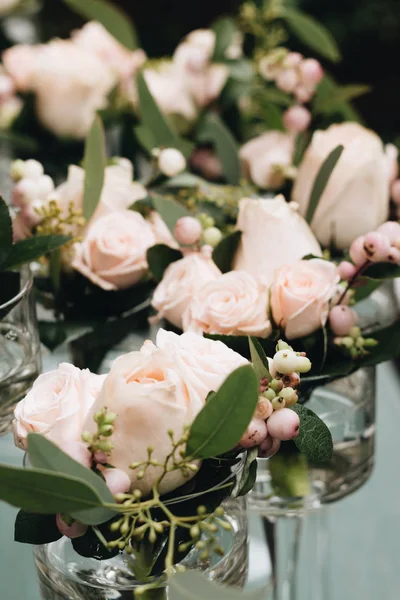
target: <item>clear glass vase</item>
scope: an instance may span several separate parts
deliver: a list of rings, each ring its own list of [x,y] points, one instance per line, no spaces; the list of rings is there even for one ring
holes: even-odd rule
[[[41,593],[43,600],[131,600],[136,597],[135,590],[145,583],[151,583],[154,587],[139,597],[143,600],[167,600],[168,590],[165,577],[154,578],[145,582],[138,581],[134,576],[130,567],[132,556],[122,553],[109,560],[99,561],[92,558],[85,558],[75,552],[70,539],[64,538],[56,542],[37,547],[34,552]],[[224,519],[232,525],[230,531],[221,528],[217,535],[220,543],[225,552],[223,557],[212,553],[206,561],[201,559],[198,551],[193,548],[180,564],[188,569],[203,571],[209,579],[224,583],[240,588],[244,586],[247,576],[248,561],[246,504],[244,498],[229,498],[222,503],[225,510]]]
[[[360,369],[349,376],[320,387],[315,390],[306,405],[321,417],[332,433],[334,448],[332,460],[323,465],[311,464],[301,455],[291,450],[281,452],[270,459],[259,459],[257,481],[248,498],[249,508],[261,516],[272,565],[274,584],[274,600],[326,600],[330,597],[327,576],[329,556],[328,531],[326,505],[339,500],[355,491],[367,481],[372,472],[374,461],[376,369],[371,367]],[[308,546],[312,550],[306,561],[314,565],[312,570],[313,586],[311,590],[304,590],[298,583],[298,562],[302,536],[306,536],[313,541]]]

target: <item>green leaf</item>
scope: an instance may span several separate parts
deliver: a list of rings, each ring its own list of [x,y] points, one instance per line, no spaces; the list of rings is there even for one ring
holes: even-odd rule
[[[139,125],[134,128],[134,133],[138,142],[147,153],[151,155],[152,150],[157,147],[156,140],[151,130],[143,126]]]
[[[186,450],[186,454],[195,458],[207,458],[220,455],[232,449],[240,439],[252,418],[257,405],[258,397],[258,381],[252,365],[246,365],[239,368],[229,375],[220,388],[199,413],[191,427]]]
[[[83,199],[83,213],[86,220],[90,219],[96,210],[101,194],[103,188],[106,164],[105,139],[104,129],[100,117],[96,116],[90,131],[86,140],[83,164],[85,175]]]
[[[257,472],[257,463],[258,447],[250,448],[246,453],[246,461],[243,470],[241,479],[239,485],[239,489],[238,496],[244,496],[250,492],[253,487],[256,480]]]
[[[11,218],[10,214],[9,209],[5,201],[0,196],[0,268],[6,262],[11,252],[13,241],[13,231]]]
[[[231,17],[221,17],[214,22],[211,29],[214,31],[216,38],[213,58],[213,62],[223,62],[227,60],[226,51],[232,43],[234,36],[237,31],[236,21]]]
[[[220,270],[224,273],[231,271],[232,267],[232,263],[239,245],[241,239],[242,231],[236,231],[222,239],[221,241],[215,248],[212,256],[213,260]]]
[[[341,87],[330,74],[326,73],[318,87],[313,102],[313,112],[319,112],[315,109],[322,103],[329,102],[330,98],[335,96],[338,92],[336,91],[341,88]],[[348,121],[362,122],[362,120],[357,112],[352,106],[351,101],[344,101],[329,109],[328,114],[337,113],[343,120]]]
[[[370,279],[381,281],[395,278],[400,277],[400,266],[394,264],[384,263],[377,263],[372,265],[364,272],[363,276]]]
[[[310,16],[296,9],[284,7],[280,12],[279,16],[286,21],[293,33],[305,44],[312,49],[316,51],[321,55],[333,62],[337,62],[341,59],[340,51],[333,36],[327,28]]]
[[[56,524],[55,515],[40,515],[20,510],[16,518],[14,530],[14,539],[16,542],[35,545],[47,544],[59,540],[62,536]]]
[[[165,198],[161,196],[152,196],[152,201],[154,209],[158,212],[170,230],[173,235],[174,229],[177,221],[182,217],[187,216],[191,216],[191,213],[181,204],[176,201],[169,198]]]
[[[50,235],[46,236],[36,236],[22,240],[14,244],[10,254],[3,267],[5,269],[10,269],[32,261],[53,251],[61,247],[72,239],[71,237],[63,235]]]
[[[232,586],[222,585],[209,580],[204,574],[196,571],[189,571],[182,573],[176,573],[168,579],[168,596],[169,600],[202,600],[206,599],[215,600],[265,600],[271,590],[269,584],[260,588],[245,592]]]
[[[105,503],[114,503],[114,499],[104,480],[98,475],[91,470],[85,467],[73,459],[52,442],[42,435],[33,433],[28,435],[28,453],[29,459],[33,467],[50,471],[74,477],[83,481],[91,485],[96,491],[101,499]]]
[[[141,124],[138,140],[142,139],[148,145],[152,140],[156,147],[171,147],[179,149],[186,157],[190,156],[193,149],[193,144],[183,139],[175,132],[162,113],[152,95],[145,80],[143,73],[139,73],[137,79]],[[151,132],[151,138],[148,132]],[[145,135],[144,130],[147,130]]]
[[[331,151],[323,163],[315,179],[311,193],[306,215],[306,220],[308,224],[311,224],[314,215],[318,205],[318,203],[328,183],[330,177],[344,149],[344,145],[339,145]]]
[[[330,94],[321,94],[316,96],[313,105],[313,112],[316,114],[330,114],[343,104],[346,103],[371,91],[371,86],[360,84],[349,84],[351,85],[340,86],[336,86]]]
[[[282,106],[287,107],[291,106],[292,101],[289,95],[279,89],[275,87],[265,87],[262,91],[262,98],[268,101]]]
[[[164,185],[169,188],[188,188],[197,187],[204,182],[200,177],[188,172],[184,172],[180,174],[167,180]]]
[[[156,281],[161,281],[165,271],[171,263],[183,258],[181,251],[169,247],[163,244],[158,244],[148,249],[147,254],[147,260],[151,273]]]
[[[98,494],[90,485],[73,477],[57,474],[39,469],[29,469],[0,465],[0,499],[12,505],[29,512],[44,514],[66,513],[72,515],[78,511],[87,512],[91,509],[102,507],[102,503]]]
[[[305,455],[307,459],[313,462],[324,462],[328,461],[332,458],[333,450],[333,445],[332,436],[327,426],[314,412],[302,405],[296,404],[289,408],[297,413],[300,419],[300,428],[298,436],[294,440],[294,442],[301,453]]]
[[[307,459],[304,455],[298,452],[294,446],[293,452],[283,452],[281,446],[281,451],[272,456],[268,461],[268,465],[271,478],[271,486],[275,495],[287,498],[302,498],[307,497],[311,494],[310,477]]]
[[[61,252],[59,248],[51,253],[50,260],[49,270],[50,274],[50,279],[55,293],[59,293],[58,292],[60,288],[61,266]]]
[[[257,338],[253,337],[249,337],[249,345],[250,349],[251,361],[259,381],[262,379],[266,378],[270,381],[272,381],[272,377],[269,370],[268,360],[265,351],[260,343]]]
[[[202,120],[197,131],[197,138],[199,142],[210,142],[214,144],[216,152],[221,161],[224,175],[229,184],[234,185],[239,185],[241,174],[241,166],[239,156],[239,148],[237,143],[232,134],[221,119],[216,113],[207,113]]]
[[[64,0],[65,3],[74,11],[84,18],[90,21],[93,20],[100,22],[117,41],[130,50],[135,50],[138,46],[137,35],[133,24],[127,14],[123,12],[120,8],[104,0]]]
[[[362,278],[360,281],[360,285],[353,289],[355,293],[354,295],[354,299],[356,303],[360,302],[365,299],[369,297],[376,289],[382,285],[382,281],[374,279]]]

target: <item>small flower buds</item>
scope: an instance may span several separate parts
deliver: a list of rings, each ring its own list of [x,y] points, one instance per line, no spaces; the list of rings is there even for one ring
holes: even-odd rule
[[[186,160],[182,153],[175,148],[168,148],[160,151],[158,158],[158,166],[161,172],[168,177],[172,177],[176,176],[186,169]]]

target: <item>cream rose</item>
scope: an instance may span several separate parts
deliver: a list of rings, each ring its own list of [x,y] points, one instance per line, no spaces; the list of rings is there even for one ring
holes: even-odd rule
[[[312,188],[316,176],[323,162],[331,151],[340,144],[344,145],[344,150],[321,197],[311,225],[319,241],[325,246],[333,244],[340,249],[347,248],[355,238],[375,229],[387,220],[389,207],[389,173],[388,162],[381,139],[373,132],[356,123],[349,122],[330,126],[326,131],[316,131],[299,167],[292,194],[292,199],[299,204],[301,214],[306,214]]]
[[[84,423],[97,397],[104,382],[105,376],[96,375],[87,370],[81,370],[70,364],[62,363],[56,370],[40,375],[25,398],[19,402],[15,410],[15,418],[13,424],[15,442],[19,447],[26,448],[28,433],[41,433],[59,446],[72,441],[80,441]]]
[[[157,346],[167,353],[180,373],[187,387],[191,401],[197,406],[204,403],[210,391],[217,391],[228,375],[241,366],[248,364],[247,360],[221,342],[208,339],[190,332],[180,335],[160,329],[157,335],[156,342]]]
[[[182,328],[182,320],[183,314],[196,292],[206,283],[210,281],[214,281],[222,274],[211,258],[207,251],[188,254],[181,259],[172,263],[167,267],[162,280],[157,287],[153,296],[152,305],[158,312],[158,319],[165,318],[177,327]]]
[[[317,241],[304,219],[300,216],[293,205],[286,203],[284,197],[280,195],[272,199],[255,199],[245,198],[240,201],[237,227],[242,233],[241,241],[234,262],[234,269],[248,272],[258,279],[268,284],[272,282],[276,268],[284,264],[291,264],[309,254],[321,256],[321,250]]]
[[[145,274],[147,270],[147,264],[146,253],[148,248],[155,244],[155,238],[150,226],[139,213],[127,210],[115,212],[97,219],[88,229],[82,242],[75,245],[75,255],[71,266],[81,273],[95,284],[106,290],[115,290],[128,288],[138,282]]]
[[[277,131],[269,131],[247,142],[240,150],[240,157],[245,174],[249,178],[259,187],[263,189],[275,189],[281,187],[286,179],[285,170],[292,165],[295,142],[295,137],[290,134]]]
[[[336,267],[333,263],[320,259],[312,259],[304,261],[300,261],[290,266],[283,266],[277,269],[271,292],[271,305],[273,318],[276,324],[284,328],[286,338],[292,339],[308,335],[326,324],[329,308],[329,302],[335,294],[339,278]]]
[[[201,334],[203,333],[233,335],[252,335],[265,338],[271,333],[272,329],[268,316],[268,287],[258,281],[251,275],[245,272],[233,271],[220,276],[217,280],[206,283],[194,296],[183,316],[183,331],[190,331]]]

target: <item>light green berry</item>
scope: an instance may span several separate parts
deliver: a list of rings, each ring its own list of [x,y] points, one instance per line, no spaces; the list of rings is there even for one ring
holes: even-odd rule
[[[218,228],[214,227],[209,227],[203,231],[202,238],[204,243],[213,247],[213,248],[217,246],[222,239],[223,235],[221,231]]]

